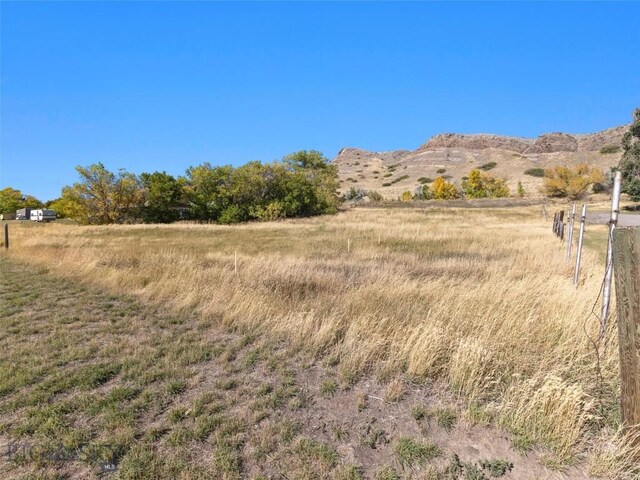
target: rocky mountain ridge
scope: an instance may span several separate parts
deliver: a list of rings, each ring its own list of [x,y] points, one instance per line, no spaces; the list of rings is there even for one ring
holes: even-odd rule
[[[374,152],[352,147],[343,148],[333,161],[339,168],[342,190],[346,192],[351,186],[377,190],[385,196],[392,198],[407,190],[411,191],[439,175],[444,175],[458,185],[471,169],[482,167],[492,170],[492,174],[505,178],[514,192],[518,182],[522,183],[532,196],[539,195],[540,179],[524,173],[533,168],[549,168],[557,164],[568,165],[587,163],[607,170],[620,160],[622,138],[629,126],[623,125],[592,134],[547,133],[534,138],[515,137],[487,134],[465,134],[447,133],[435,135],[415,150],[396,150],[384,152]]]

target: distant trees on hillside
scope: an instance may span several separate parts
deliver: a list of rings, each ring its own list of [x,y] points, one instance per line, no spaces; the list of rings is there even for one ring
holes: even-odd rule
[[[627,193],[633,201],[640,201],[640,107],[634,111],[633,118],[633,122],[628,132],[626,132],[623,138],[623,147],[624,151],[623,156],[618,167],[622,173],[623,181],[623,192]]]
[[[318,151],[300,151],[287,156],[282,161],[265,164],[254,162],[235,168],[231,166],[213,166],[207,163],[188,168],[184,177],[176,178],[164,172],[143,173],[139,176],[122,170],[116,173],[109,171],[100,163],[84,167],[76,167],[81,180],[63,189],[61,197],[52,203],[51,208],[58,210],[63,215],[87,224],[99,224],[133,222],[166,223],[180,219],[234,223],[251,220],[270,220],[287,217],[306,216],[336,212],[339,200],[337,195],[338,177],[336,168]]]

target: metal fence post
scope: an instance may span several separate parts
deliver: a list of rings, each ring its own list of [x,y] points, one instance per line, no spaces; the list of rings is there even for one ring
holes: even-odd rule
[[[605,275],[603,287],[603,300],[601,314],[601,336],[606,329],[608,321],[609,309],[611,293],[611,288],[613,269],[613,233],[617,224],[619,211],[621,188],[621,171],[616,171],[614,179],[614,183],[612,196],[611,213],[611,217],[609,223],[609,232],[607,254],[605,268]]]
[[[9,248],[9,228],[8,223],[5,223],[4,228],[4,242],[5,250],[8,250]]]
[[[577,288],[578,284],[580,270],[580,266],[582,250],[587,209],[587,205],[583,205],[582,210],[581,217],[581,221],[577,247],[576,260],[574,272],[574,277],[573,282],[575,287]]]

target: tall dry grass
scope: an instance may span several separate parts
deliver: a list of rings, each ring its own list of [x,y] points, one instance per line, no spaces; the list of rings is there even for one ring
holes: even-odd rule
[[[231,327],[275,335],[314,354],[335,356],[345,379],[352,380],[365,371],[388,377],[402,372],[418,380],[432,378],[444,381],[475,410],[484,409],[526,442],[541,442],[550,447],[559,462],[570,462],[577,453],[589,451],[596,460],[602,451],[595,447],[613,434],[617,420],[616,402],[618,373],[616,335],[609,331],[609,344],[600,361],[602,383],[598,385],[594,350],[583,330],[600,287],[603,270],[599,252],[585,251],[582,286],[576,291],[571,283],[572,267],[565,262],[564,249],[535,207],[510,209],[353,210],[331,217],[229,227],[192,225],[83,227],[57,224],[12,226],[11,256],[119,292],[127,292],[178,311],[188,310]],[[586,332],[595,338],[598,329],[594,319],[587,321]],[[233,274],[234,250],[238,252],[238,275]],[[606,467],[596,461],[594,470]]]

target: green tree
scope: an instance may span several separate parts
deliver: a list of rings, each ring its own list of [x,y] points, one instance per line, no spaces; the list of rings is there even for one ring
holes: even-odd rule
[[[633,121],[629,130],[623,137],[623,144],[624,152],[618,168],[622,173],[623,184],[622,185],[622,191],[628,194],[633,201],[640,201],[640,107],[634,111],[633,117]]]
[[[184,193],[183,180],[177,180],[172,176],[164,172],[142,173],[140,176],[140,181],[144,191],[144,205],[141,209],[141,215],[144,222],[151,223],[169,223],[179,219],[179,211]]]
[[[15,213],[17,209],[26,208],[39,208],[43,207],[43,203],[36,198],[30,195],[25,195],[19,190],[8,187],[0,190],[0,213]]]
[[[121,169],[118,173],[109,172],[100,162],[86,167],[78,166],[76,170],[80,176],[80,181],[69,187],[63,188],[60,205],[65,212],[65,215],[82,223],[101,224],[119,223],[135,219],[143,202],[144,194],[137,176]]]
[[[337,191],[339,187],[338,171],[336,166],[331,163],[322,153],[314,150],[304,150],[292,153],[284,157],[283,162],[291,168],[294,172],[303,173],[312,186],[316,191],[316,203],[311,210],[304,214],[336,213],[340,200]]]
[[[212,167],[208,162],[201,165],[187,169],[185,192],[190,209],[192,218],[200,220],[217,220],[222,212],[228,207],[230,202],[228,192],[230,187],[233,170],[231,166]]]

